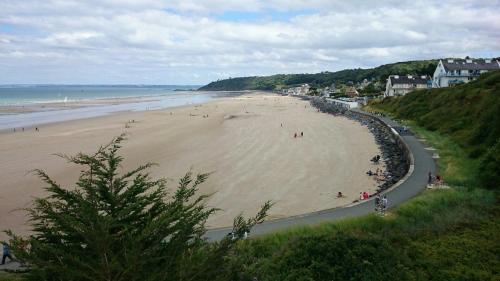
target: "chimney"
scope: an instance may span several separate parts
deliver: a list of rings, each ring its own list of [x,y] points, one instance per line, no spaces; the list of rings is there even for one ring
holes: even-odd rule
[[[447,59],[448,63],[453,63],[454,62],[453,59],[448,59],[448,61]]]

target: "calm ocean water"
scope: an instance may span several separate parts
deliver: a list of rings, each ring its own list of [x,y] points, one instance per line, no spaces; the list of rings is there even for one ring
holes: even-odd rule
[[[59,102],[66,101],[71,102],[76,101],[97,99],[110,98],[137,97],[150,97],[182,93],[174,90],[187,90],[199,88],[198,86],[168,85],[154,85],[152,86],[132,85],[44,85],[17,85],[13,86],[0,86],[0,106],[17,105],[29,105],[39,103]]]
[[[99,85],[91,86],[65,86],[51,85],[49,86],[0,86],[0,106],[12,106],[35,110],[34,112],[14,113],[0,112],[0,130],[37,126],[42,124],[100,116],[122,111],[131,111],[152,110],[207,102],[217,95],[216,93],[206,92],[186,91],[192,89],[196,89],[196,86],[135,86],[123,85],[103,86]],[[93,100],[98,102],[99,99],[118,98],[129,98],[134,97],[134,102],[114,104],[100,104],[86,105],[76,108],[52,107],[43,105],[55,102],[73,102]]]

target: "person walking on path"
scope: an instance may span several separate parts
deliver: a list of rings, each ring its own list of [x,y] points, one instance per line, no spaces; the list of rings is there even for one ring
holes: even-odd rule
[[[3,250],[2,263],[0,264],[4,265],[7,257],[12,261],[13,261],[13,259],[10,253],[10,250],[8,244],[5,242],[1,243],[3,244]]]
[[[384,195],[382,199],[382,205],[381,209],[382,211],[382,215],[385,215],[385,212],[387,208],[388,204],[388,200],[386,195]]]
[[[432,174],[429,170],[428,177],[428,185],[431,185],[432,183]]]
[[[376,198],[375,196],[375,210],[377,213],[380,209],[380,205],[381,201],[380,194],[377,194]]]

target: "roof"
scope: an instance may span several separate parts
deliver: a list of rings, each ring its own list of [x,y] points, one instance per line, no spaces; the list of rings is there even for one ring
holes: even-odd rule
[[[484,60],[485,59],[472,60],[454,59],[452,63],[447,60],[442,60],[442,63],[445,69],[445,70],[449,71],[454,70],[495,70],[500,69],[500,68],[499,64],[497,60],[492,60],[491,59],[489,63]]]
[[[427,83],[429,79],[426,77],[427,78],[423,78],[420,76],[406,76],[390,75],[389,78],[390,80],[392,85],[399,84],[427,84]]]

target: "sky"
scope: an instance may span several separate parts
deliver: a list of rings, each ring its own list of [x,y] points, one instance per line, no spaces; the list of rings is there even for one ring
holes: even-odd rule
[[[452,57],[500,57],[500,0],[377,0],[284,0],[184,0],[180,1],[156,0],[0,0],[0,84],[171,84],[202,85],[214,80],[232,77],[276,74],[281,73],[312,73],[350,68],[366,68],[400,61]]]

